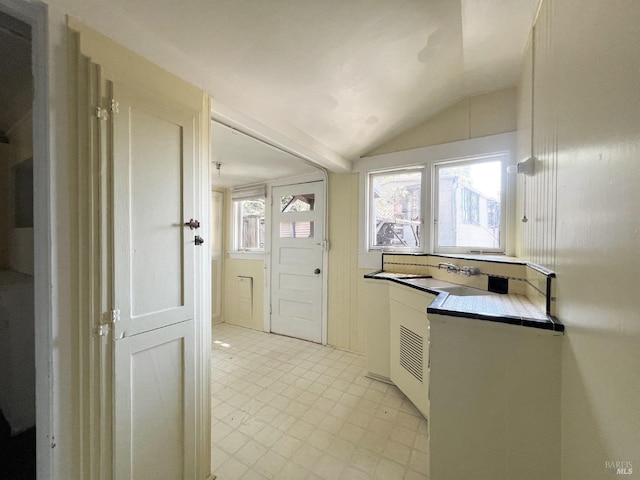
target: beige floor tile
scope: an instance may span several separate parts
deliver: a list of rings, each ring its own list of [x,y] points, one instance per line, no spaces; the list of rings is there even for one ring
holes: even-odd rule
[[[357,445],[360,441],[365,433],[364,429],[350,423],[345,423],[338,434],[339,437],[352,443]]]
[[[302,446],[303,442],[296,438],[287,434],[283,434],[273,445],[272,450],[287,458],[289,458]]]
[[[325,480],[333,480],[338,479],[342,472],[345,467],[344,463],[329,455],[325,454],[318,462],[316,466],[313,471],[317,476]]]
[[[248,467],[233,457],[229,457],[216,471],[216,475],[222,480],[242,479],[244,473],[248,471]]]
[[[255,439],[267,448],[271,448],[276,442],[283,434],[280,430],[270,425],[266,425],[263,429],[254,436]]]
[[[341,480],[368,480],[372,477],[370,475],[354,467],[347,467],[341,474],[339,478]]]
[[[308,478],[311,472],[296,464],[292,463],[287,463],[283,468],[278,474],[278,480],[304,480]]]
[[[306,440],[316,428],[312,425],[302,420],[299,420],[287,430],[287,434],[288,434],[303,441],[307,441]]]
[[[406,472],[405,467],[393,461],[389,460],[383,457],[379,462],[377,467],[375,471],[374,478],[387,480],[394,479],[403,479]]]
[[[367,378],[364,356],[289,338],[223,324],[214,326],[212,361],[212,463],[214,472],[220,480],[287,479],[304,480],[369,479],[377,478],[418,480],[427,478],[427,421],[395,386]]]
[[[220,443],[220,447],[227,452],[231,454],[234,454],[243,446],[249,441],[250,438],[238,431],[234,431],[226,436]]]
[[[293,462],[303,467],[308,470],[313,470],[316,465],[320,459],[323,455],[323,451],[312,446],[308,444],[303,444],[295,453],[292,458]]]
[[[363,448],[359,448],[352,454],[351,461],[351,465],[362,471],[363,471],[370,475],[373,475],[380,459],[380,455],[373,452],[369,450]]]
[[[331,455],[337,458],[346,463],[350,462],[352,454],[355,452],[356,448],[355,444],[341,438],[334,438],[327,450]]]
[[[420,472],[426,473],[428,467],[428,463],[427,454],[416,450],[412,450],[410,458],[408,465],[410,469]]]
[[[408,470],[404,478],[406,480],[428,480],[428,477],[426,473],[414,472],[416,471]]]
[[[253,469],[269,479],[279,478],[277,476],[279,472],[287,463],[287,459],[284,457],[270,450],[257,462]],[[232,480],[231,478],[227,480]],[[220,479],[224,480],[228,479]]]
[[[386,445],[383,454],[385,457],[396,462],[406,465],[411,455],[411,448],[399,442],[389,440]]]
[[[267,449],[256,441],[252,440],[247,443],[234,454],[234,458],[238,459],[244,464],[251,467],[266,453]]]

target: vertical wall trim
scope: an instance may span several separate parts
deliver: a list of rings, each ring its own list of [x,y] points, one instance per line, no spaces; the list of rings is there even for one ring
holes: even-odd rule
[[[529,139],[521,135],[519,149],[521,156],[527,150],[537,157],[535,175],[519,180],[518,204],[522,207],[529,221],[521,224],[521,232],[519,248],[519,257],[555,270],[556,264],[557,198],[557,172],[558,144],[555,95],[554,88],[554,69],[550,60],[554,58],[552,35],[553,31],[552,12],[552,1],[544,0],[541,4],[531,35],[527,57],[530,70],[526,68],[520,84],[521,92],[519,106],[523,114],[519,115],[520,123],[518,128],[523,134],[527,126],[524,122],[530,122]],[[528,140],[529,148],[525,150],[525,144]],[[529,70],[530,78],[526,77]]]

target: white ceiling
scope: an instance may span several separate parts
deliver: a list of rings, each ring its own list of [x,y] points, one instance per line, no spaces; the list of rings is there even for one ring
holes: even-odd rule
[[[216,122],[212,122],[211,135],[212,156],[211,175],[213,189],[224,189],[236,186],[266,182],[272,180],[292,177],[317,171],[317,168],[313,167],[292,155]],[[216,163],[220,163],[220,170],[216,170]]]
[[[366,154],[399,133],[427,119],[464,97],[515,85],[528,36],[539,0],[188,0],[168,2],[152,0],[46,0],[60,12],[64,12],[209,92],[216,102],[259,122],[270,130],[327,160],[325,165],[348,171],[351,160]]]
[[[357,158],[399,133],[431,116],[465,96],[516,85],[519,68],[538,0],[347,0],[302,1],[298,0],[194,0],[175,2],[112,0],[109,5],[123,10],[131,21],[142,26],[173,47],[172,55],[179,52],[204,69],[203,86],[218,100],[266,123],[278,126],[286,122],[346,158]]]

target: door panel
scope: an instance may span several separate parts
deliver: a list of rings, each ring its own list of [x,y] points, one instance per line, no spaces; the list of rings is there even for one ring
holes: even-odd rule
[[[113,97],[117,99],[119,112],[114,115],[114,219],[115,303],[120,311],[120,319],[115,325],[115,338],[132,335],[193,318],[194,232],[184,225],[185,219],[194,209],[194,128],[198,113],[162,103],[156,98],[115,84]]]
[[[115,394],[117,400],[115,406],[115,478],[138,480],[173,480],[193,478],[196,461],[194,452],[195,400],[193,393],[194,362],[193,349],[193,320],[149,332],[125,338],[115,342],[116,371]]]
[[[273,332],[321,343],[322,339],[322,329],[323,253],[322,240],[324,236],[324,190],[323,181],[272,188],[273,203],[272,212],[272,241],[271,248],[272,256],[271,331]]]
[[[131,217],[132,316],[137,317],[183,306],[182,264],[183,260],[183,230],[174,225],[182,219],[181,205],[182,193],[181,177],[182,171],[182,154],[181,149],[182,129],[172,121],[150,115],[146,112],[131,107],[130,127],[131,133],[131,157],[130,167],[131,203],[130,207]],[[158,259],[162,259],[164,275],[158,275]]]

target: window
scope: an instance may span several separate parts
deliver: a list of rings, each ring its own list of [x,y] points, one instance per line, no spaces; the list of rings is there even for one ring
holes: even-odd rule
[[[434,217],[435,219],[435,252],[503,252],[504,227],[501,214],[505,196],[503,186],[504,180],[502,172],[505,171],[504,158],[502,156],[438,164],[435,167],[434,187],[435,191]]]
[[[370,248],[384,248],[388,247],[416,251],[421,245],[421,225],[422,181],[423,169],[412,169],[370,174]]]
[[[256,198],[252,199],[239,200],[234,202],[236,210],[236,217],[238,221],[237,229],[236,250],[240,251],[259,250],[263,250],[265,245],[265,202],[264,198]]]
[[[233,243],[235,251],[263,251],[265,246],[265,186],[235,189],[232,192],[234,225],[233,226]]]

